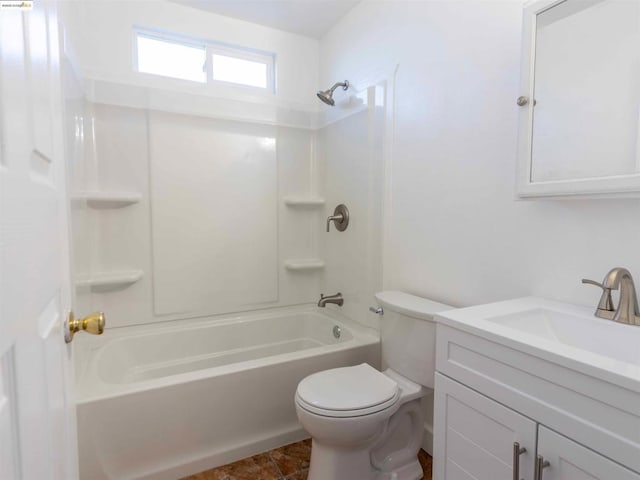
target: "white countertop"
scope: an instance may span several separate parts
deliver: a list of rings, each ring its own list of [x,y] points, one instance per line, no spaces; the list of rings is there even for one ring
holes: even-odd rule
[[[640,393],[640,326],[626,325],[595,317],[593,308],[578,306],[536,297],[527,297],[518,299],[442,312],[435,317],[438,323],[479,336],[484,338],[622,387]],[[560,329],[556,329],[556,325],[546,323],[545,314],[558,317]]]

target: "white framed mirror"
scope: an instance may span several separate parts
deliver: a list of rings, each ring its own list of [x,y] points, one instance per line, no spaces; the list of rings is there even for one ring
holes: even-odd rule
[[[590,196],[640,196],[640,0],[540,0],[526,5],[524,11],[521,95],[518,99],[519,110],[519,131],[517,193],[520,198]]]

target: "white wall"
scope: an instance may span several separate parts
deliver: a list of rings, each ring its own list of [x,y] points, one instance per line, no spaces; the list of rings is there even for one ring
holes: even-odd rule
[[[151,86],[177,91],[247,99],[252,98],[258,102],[277,102],[297,108],[317,110],[317,102],[313,93],[317,90],[318,68],[318,44],[317,40],[211,13],[163,0],[130,1],[92,0],[85,1],[69,0],[68,4],[72,5],[73,15],[69,15],[69,36],[75,47],[86,78],[105,80],[133,85]],[[277,94],[255,94],[243,88],[222,88],[142,74],[133,71],[133,36],[132,29],[134,25],[150,27],[235,45],[277,53]]]
[[[399,63],[395,95],[395,126],[391,180],[391,215],[383,224],[390,241],[385,245],[384,288],[402,289],[460,307],[528,295],[540,295],[595,307],[601,292],[579,283],[582,276],[600,280],[612,266],[626,266],[640,279],[640,200],[518,201],[514,199],[517,107],[522,5],[520,1],[403,1],[387,2],[364,0],[321,40],[321,78],[324,84],[336,79],[353,78]]]
[[[640,200],[515,201],[517,110],[522,4],[519,0],[505,1],[471,0],[449,1],[387,1],[365,0],[353,9],[321,41],[321,84],[345,78],[357,83],[377,71],[388,71],[399,64],[395,86],[394,131],[391,160],[386,170],[387,184],[383,282],[385,288],[402,290],[460,307],[528,295],[538,295],[595,306],[601,294],[597,289],[579,284],[582,276],[600,280],[612,266],[627,266],[640,280]],[[424,400],[429,430],[432,397]],[[429,450],[431,438],[427,435],[423,446]]]

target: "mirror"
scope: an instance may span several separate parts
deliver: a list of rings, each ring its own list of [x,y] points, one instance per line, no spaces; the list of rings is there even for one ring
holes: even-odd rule
[[[629,195],[640,190],[640,2],[633,0],[544,0],[525,7],[523,53],[523,94],[518,103],[521,107],[518,194],[523,197],[590,195]]]

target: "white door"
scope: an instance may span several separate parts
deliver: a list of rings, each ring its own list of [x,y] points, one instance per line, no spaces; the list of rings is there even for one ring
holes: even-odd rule
[[[640,480],[640,474],[635,473],[604,457],[540,425],[538,440],[538,455],[542,456],[542,461],[548,461],[549,465],[541,470],[540,480]]]
[[[511,480],[516,479],[533,480],[534,464],[534,456],[536,444],[536,423],[529,419],[466,387],[442,375],[437,372],[435,386],[434,438],[434,480]],[[514,453],[522,448],[527,449],[518,455]]]
[[[0,479],[49,479],[72,480],[77,478],[75,411],[72,395],[71,350],[64,342],[62,328],[70,304],[67,217],[59,55],[60,45],[54,0],[35,0],[31,12],[16,8],[0,10]]]

